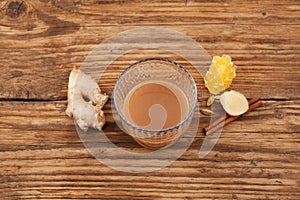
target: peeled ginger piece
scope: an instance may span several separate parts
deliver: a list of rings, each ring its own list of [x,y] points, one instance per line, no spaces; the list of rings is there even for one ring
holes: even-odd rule
[[[205,85],[208,89],[210,93],[216,95],[224,91],[228,88],[229,88],[232,82],[232,81],[236,76],[236,67],[232,61],[231,62],[231,57],[228,55],[223,55],[222,57],[218,56],[214,56],[211,64],[209,70],[204,77]]]
[[[102,94],[100,89],[96,81],[90,76],[75,67],[70,74],[69,78],[68,91],[68,103],[66,113],[69,117],[73,117],[80,129],[86,132],[90,126],[91,127],[100,130],[101,130],[105,122],[105,118],[104,113],[102,109],[104,105],[107,101],[109,97],[105,94]]]
[[[248,102],[245,96],[237,91],[231,90],[232,91],[227,91],[220,95],[220,102],[222,106],[226,112],[227,113],[232,116],[237,116],[243,114],[247,111],[249,107]]]

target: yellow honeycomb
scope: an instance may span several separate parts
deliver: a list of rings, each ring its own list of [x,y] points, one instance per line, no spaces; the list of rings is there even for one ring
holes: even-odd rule
[[[222,57],[218,56],[214,56],[211,64],[209,70],[204,77],[205,85],[208,89],[210,93],[216,95],[222,92],[227,89],[231,85],[232,81],[236,76],[236,67],[232,61],[231,62],[231,57],[228,55],[223,55]]]

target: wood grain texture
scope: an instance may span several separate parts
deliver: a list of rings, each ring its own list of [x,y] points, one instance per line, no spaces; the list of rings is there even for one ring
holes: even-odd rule
[[[153,26],[168,27],[184,33],[197,41],[212,55],[220,55],[225,53],[231,55],[239,68],[239,75],[235,81],[238,85],[239,90],[247,92],[251,83],[252,95],[267,98],[299,98],[300,90],[299,57],[299,37],[300,23],[299,12],[300,6],[298,1],[290,1],[282,2],[266,1],[258,3],[254,1],[241,3],[230,1],[199,2],[195,1],[92,1],[61,1],[57,0],[45,1],[23,1],[18,10],[10,9],[15,1],[6,0],[1,2],[0,23],[0,61],[0,83],[5,86],[0,88],[0,99],[66,100],[66,95],[68,75],[74,64],[80,66],[84,59],[93,48],[102,41],[122,31],[133,28]],[[132,57],[131,63],[137,61]],[[287,84],[282,84],[283,80]]]
[[[299,196],[299,164],[299,147],[300,139],[299,135],[300,105],[300,100],[294,102],[290,101],[264,101],[264,106],[244,116],[239,120],[225,127],[221,137],[212,152],[204,159],[200,160],[198,156],[199,149],[204,137],[200,132],[188,151],[178,160],[167,168],[154,172],[142,174],[132,174],[114,171],[100,163],[90,155],[81,142],[76,132],[72,119],[66,117],[65,112],[66,105],[65,101],[51,102],[22,102],[8,101],[0,103],[0,146],[1,188],[8,190],[9,198],[15,199],[48,198],[127,198],[132,199],[175,198],[179,199],[188,198],[235,198],[256,199],[262,198],[277,199],[291,198],[296,200]],[[111,125],[112,117],[108,113],[108,123],[104,130],[114,143],[129,150],[136,150],[140,148],[132,139]],[[207,122],[207,118],[202,117],[201,127]],[[111,110],[106,104],[105,110]]]
[[[300,199],[300,70],[300,2],[296,0],[237,1],[171,0],[149,1],[97,0],[0,0],[0,199],[162,199]],[[181,32],[194,39],[207,50],[210,55],[230,54],[238,68],[237,78],[233,82],[232,88],[243,93],[248,97],[262,97],[264,105],[225,127],[217,144],[204,160],[198,159],[198,153],[204,137],[200,131],[188,151],[170,166],[158,171],[142,174],[132,174],[115,171],[97,161],[82,144],[76,132],[73,120],[65,115],[68,77],[73,65],[80,66],[91,50],[104,40],[122,31],[142,27],[167,27]],[[124,68],[145,56],[144,52],[133,52],[118,58],[108,69],[99,83],[104,92],[111,94],[115,81]],[[104,107],[108,117],[105,130],[109,138],[118,146],[133,151],[145,151],[128,136],[123,133],[114,125],[109,103]],[[147,56],[154,57],[158,55],[176,60],[188,68],[196,79],[200,94],[199,105],[204,107],[208,93],[204,87],[202,77],[184,60],[168,52],[148,51]],[[201,116],[200,129],[209,123],[209,118]]]

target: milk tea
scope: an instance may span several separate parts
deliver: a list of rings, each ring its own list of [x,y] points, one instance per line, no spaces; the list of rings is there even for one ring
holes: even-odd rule
[[[159,130],[171,127],[178,124],[180,122],[187,116],[189,110],[189,106],[188,101],[183,91],[174,85],[170,83],[162,81],[152,81],[150,82],[144,82],[134,87],[127,95],[124,102],[124,113],[129,120],[135,125],[148,130]]]

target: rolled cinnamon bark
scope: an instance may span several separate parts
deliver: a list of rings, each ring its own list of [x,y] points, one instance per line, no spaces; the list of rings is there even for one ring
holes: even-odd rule
[[[208,135],[212,133],[233,121],[237,119],[242,115],[236,116],[231,116],[227,114],[225,115],[220,117],[210,124],[203,128],[203,131],[204,135]],[[249,100],[248,99],[249,108],[243,115],[247,113],[258,107],[262,105],[262,102],[258,100],[260,99],[258,98],[253,98]]]

